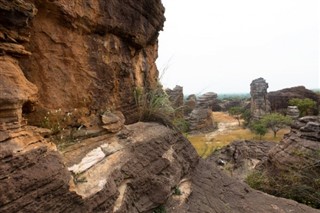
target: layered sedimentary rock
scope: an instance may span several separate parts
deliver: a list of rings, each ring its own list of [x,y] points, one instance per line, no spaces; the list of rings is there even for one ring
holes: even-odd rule
[[[303,203],[307,203],[312,206],[320,208],[320,186],[318,182],[320,175],[319,151],[320,149],[320,117],[312,116],[308,117],[302,117],[293,125],[290,133],[286,135],[280,144],[269,151],[268,157],[257,166],[257,171],[261,172],[266,184],[259,186],[261,190],[284,197],[291,198]]]
[[[268,84],[263,78],[259,78],[254,80],[253,80],[251,84],[250,84],[251,104],[251,115],[253,118],[254,119],[258,119],[260,118],[267,113],[270,112],[270,104],[267,98],[267,94]]]
[[[184,100],[183,87],[177,85],[176,87],[171,90],[172,89],[166,89],[165,91],[168,96],[173,108],[175,109],[175,114],[180,117],[182,117],[184,112]]]
[[[212,117],[212,107],[217,97],[217,94],[212,92],[208,92],[198,97],[195,109],[190,113],[188,120],[190,124],[190,131],[209,131],[214,129],[215,127]]]
[[[300,114],[300,112],[297,106],[288,106],[287,108],[286,115],[290,117],[294,120],[298,118]]]
[[[210,161],[214,161],[216,165],[223,169],[228,175],[242,181],[244,181],[247,176],[250,172],[254,170],[258,163],[259,163],[267,157],[268,153],[273,147],[277,145],[277,144],[273,142],[261,141],[251,141],[245,140],[243,141],[235,141],[223,148],[217,151],[210,157]]]
[[[189,115],[192,111],[193,110],[195,109],[197,101],[197,99],[196,95],[192,94],[193,95],[189,95],[186,99],[184,103],[184,112],[186,116]]]
[[[268,99],[270,102],[271,109],[274,111],[285,111],[287,108],[289,104],[289,100],[295,98],[303,99],[308,98],[316,102],[318,107],[320,103],[320,101],[319,96],[314,92],[305,88],[304,86],[296,86],[298,87],[293,87],[280,90],[271,92],[268,93]],[[316,111],[312,113],[317,113],[317,112],[316,108],[315,110]]]
[[[165,206],[168,212],[184,212],[179,209],[191,212],[249,212],[253,209],[260,212],[282,212],[293,207],[299,212],[316,212],[311,209],[293,202],[266,196],[226,177],[216,169],[210,161],[198,163],[199,158],[191,144],[178,132],[158,123],[137,123],[125,126],[122,113],[133,123],[135,111],[134,95],[138,90],[143,92],[156,85],[157,73],[154,63],[157,52],[156,38],[164,20],[161,1],[119,1],[32,1],[34,5],[21,0],[6,1],[0,0],[0,72],[0,212],[6,213],[17,212],[118,212],[148,213]],[[40,108],[48,110],[55,109],[55,115],[46,110],[42,121],[58,123],[47,123],[52,129],[48,130],[26,125],[22,112],[29,114],[29,118],[39,116]],[[52,130],[63,132],[64,128],[54,128],[53,124],[60,125],[61,120],[70,131],[70,139],[59,138],[59,143],[69,145],[59,150],[51,141]],[[178,188],[182,190],[182,196],[175,195]],[[85,129],[91,125],[95,125],[97,129]],[[72,115],[74,120],[68,121]]]
[[[48,110],[60,108],[64,111],[70,111],[71,109],[85,107],[94,113],[100,110],[115,109],[122,111],[129,123],[135,121],[136,104],[133,94],[135,90],[147,91],[157,85],[158,72],[155,63],[157,56],[157,42],[158,32],[162,29],[164,20],[164,8],[159,0],[153,1],[151,5],[149,1],[131,1],[121,2],[100,0],[96,1],[73,1],[58,0],[54,1],[36,1],[33,9],[38,12],[33,18],[26,21],[30,25],[28,41],[22,45],[30,54],[29,58],[20,58],[20,65],[28,80],[37,86],[39,90],[39,100],[36,107]],[[13,22],[20,17],[12,17]],[[19,3],[11,3],[15,5]]]

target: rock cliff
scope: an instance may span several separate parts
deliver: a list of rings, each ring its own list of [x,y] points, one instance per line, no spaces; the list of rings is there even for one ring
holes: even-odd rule
[[[287,109],[289,100],[295,98],[299,98],[301,99],[308,98],[315,101],[315,103],[316,101],[318,108],[320,104],[320,100],[318,95],[314,92],[305,88],[304,86],[296,86],[298,87],[293,87],[280,90],[271,92],[268,93],[268,99],[270,102],[270,104],[272,111],[284,111]],[[315,114],[319,113],[317,112],[319,111],[315,110]]]
[[[0,181],[0,212],[6,213],[17,212],[116,212],[149,213],[165,207],[170,212],[320,212],[303,205],[290,201],[269,196],[251,189],[247,186],[224,175],[209,161],[199,160],[199,156],[186,138],[167,124],[137,122],[129,125],[124,125],[136,121],[137,107],[135,101],[135,94],[142,94],[157,86],[158,73],[154,62],[157,55],[157,35],[163,24],[164,18],[163,14],[164,10],[160,0],[151,1],[143,0],[138,2],[127,0],[121,2],[111,0],[85,1],[50,0],[44,1],[0,0]],[[69,138],[60,137],[59,151],[52,141],[54,133],[70,130]],[[41,121],[50,126],[51,131],[28,125],[26,118],[31,122]],[[181,196],[177,194],[178,189],[182,191]]]
[[[257,170],[261,173],[261,177],[266,182],[260,185],[259,188],[271,194],[294,199],[300,202],[308,204],[315,207],[320,208],[320,197],[319,193],[320,189],[319,181],[320,173],[320,156],[319,152],[320,148],[320,117],[315,116],[301,117],[292,127],[291,132],[285,136],[281,143],[270,150],[266,159],[265,159],[257,165]]]
[[[11,15],[2,15],[8,19],[2,21],[8,25],[2,27],[12,28],[5,31],[6,42],[1,44],[0,50],[16,55],[29,55],[29,57],[19,58],[20,65],[27,79],[37,86],[39,97],[36,107],[47,110],[58,109],[69,111],[75,108],[87,107],[92,114],[102,109],[117,109],[123,112],[129,123],[135,121],[136,104],[132,94],[138,89],[144,91],[154,88],[157,84],[158,73],[155,63],[157,56],[157,42],[158,32],[162,29],[164,20],[164,9],[160,0],[150,2],[146,0],[137,2],[131,1],[120,2],[107,0],[91,1],[67,1],[63,0],[47,1],[36,1],[32,4],[16,1],[10,2],[2,0],[1,9]],[[27,24],[30,26],[23,31],[27,35],[14,34]],[[8,27],[9,22],[15,24]]]

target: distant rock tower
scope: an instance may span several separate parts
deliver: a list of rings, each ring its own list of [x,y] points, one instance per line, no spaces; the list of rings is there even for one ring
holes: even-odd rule
[[[251,115],[254,119],[258,119],[262,117],[264,115],[270,112],[270,103],[267,98],[267,94],[268,84],[263,78],[260,78],[253,80],[251,84],[250,84],[251,104]]]

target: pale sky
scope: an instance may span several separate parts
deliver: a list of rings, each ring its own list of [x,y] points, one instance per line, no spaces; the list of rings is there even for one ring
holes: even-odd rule
[[[159,57],[157,61],[158,68],[161,74],[165,66],[169,67],[160,79],[164,86],[172,88],[176,85],[184,86],[184,94],[199,93],[210,91],[218,93],[238,93],[250,91],[250,84],[252,80],[261,77],[265,78],[269,85],[268,92],[288,87],[303,85],[311,89],[320,87],[320,76],[319,72],[320,62],[319,54],[320,44],[320,4],[319,0],[162,0],[166,10],[165,14],[166,18],[164,31],[160,33],[159,42]]]

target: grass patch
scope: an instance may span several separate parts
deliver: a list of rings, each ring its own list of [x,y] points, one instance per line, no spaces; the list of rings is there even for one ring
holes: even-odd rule
[[[233,118],[227,114],[222,112],[214,112],[213,115],[214,121],[221,123],[231,123],[236,122],[234,126],[230,126],[227,130],[213,135],[207,134],[189,135],[188,138],[197,151],[201,157],[205,158],[212,154],[216,150],[221,148],[229,144],[234,141],[239,140],[259,140],[259,136],[256,135],[249,130],[238,126],[237,120]],[[272,131],[268,131],[266,135],[262,137],[262,140],[275,142],[279,142],[283,138],[284,134],[287,134],[291,130],[288,128],[286,129],[282,129],[277,133],[277,137],[275,139]]]

